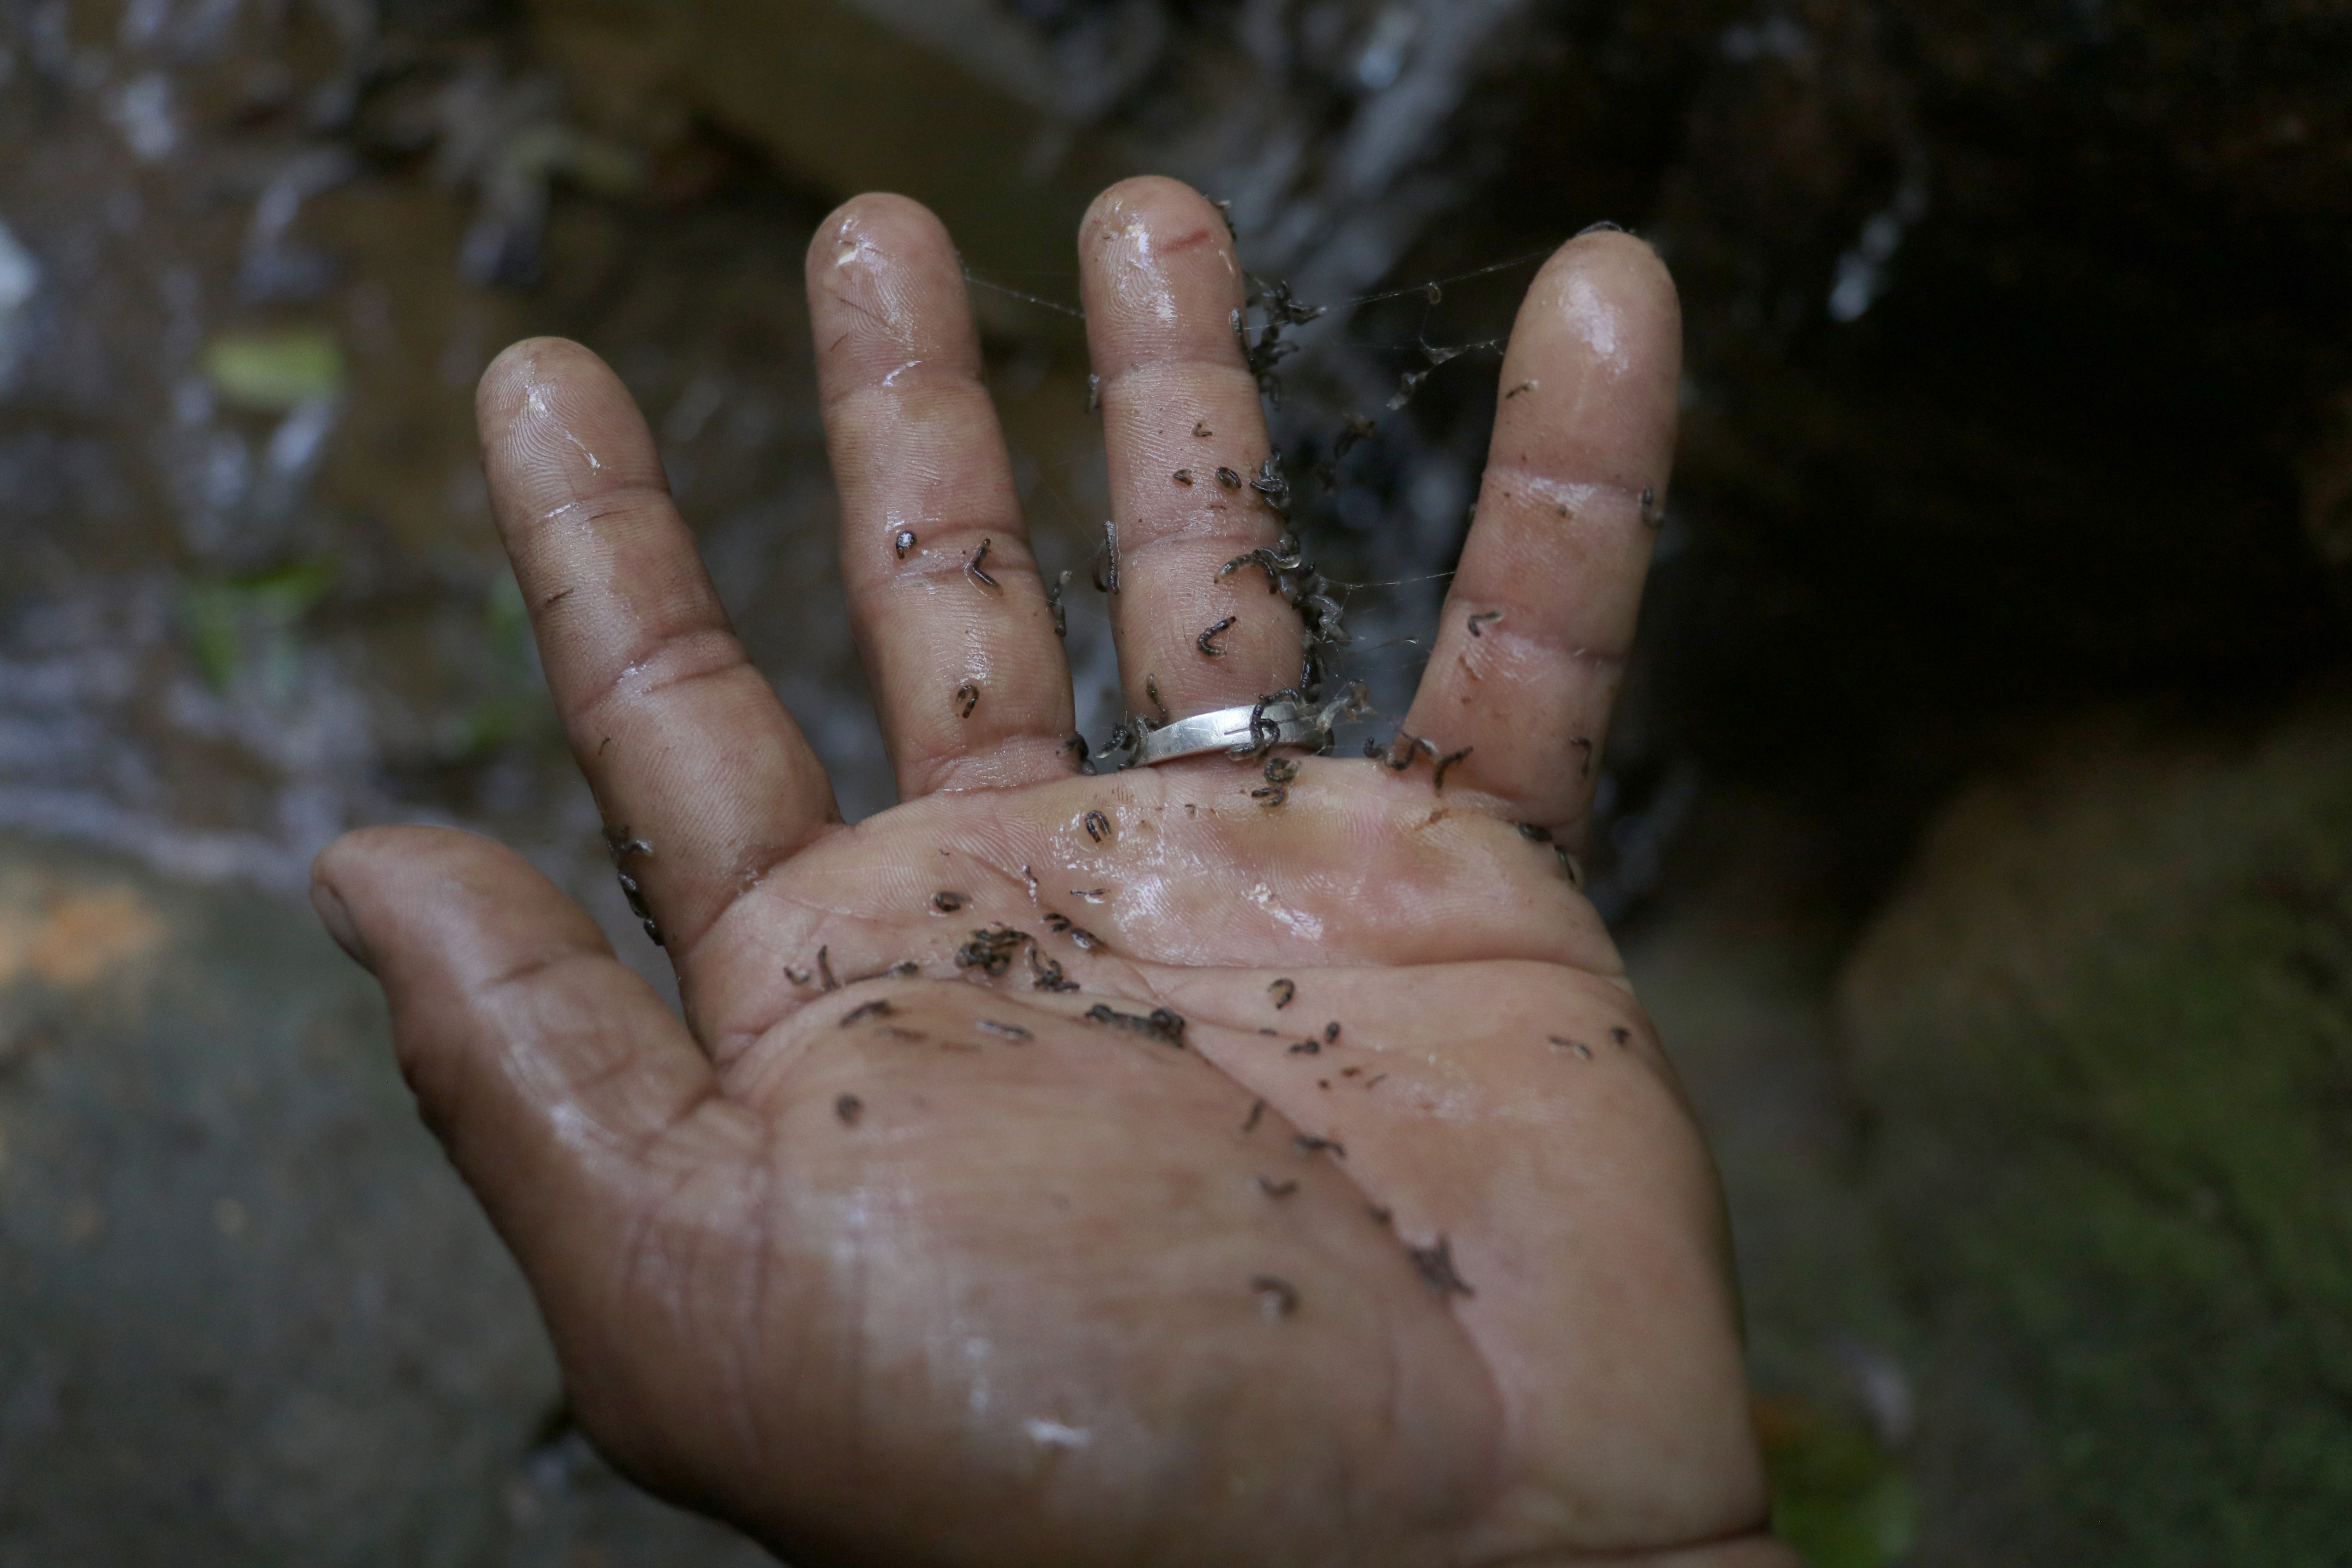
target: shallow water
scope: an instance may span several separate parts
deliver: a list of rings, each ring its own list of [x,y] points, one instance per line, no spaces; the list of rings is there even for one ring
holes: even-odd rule
[[[314,848],[344,826],[398,815],[462,815],[501,798],[519,805],[530,751],[495,737],[504,711],[523,705],[528,673],[503,619],[464,422],[467,384],[519,311],[461,279],[456,263],[470,205],[463,180],[370,156],[354,113],[384,37],[357,7],[340,25],[262,6],[42,6],[16,13],[0,118],[0,214],[37,276],[7,323],[14,360],[0,436],[0,506],[5,506],[0,823],[122,847],[173,874],[299,888]]]
[[[482,26],[385,26],[366,5],[137,4],[42,4],[11,14],[0,93],[0,825],[120,848],[172,875],[299,889],[313,852],[344,828],[387,819],[448,820],[497,831],[618,922],[597,853],[593,808],[560,753],[514,595],[492,536],[470,428],[470,385],[498,347],[529,331],[566,331],[611,359],[655,424],[676,491],[747,644],[827,761],[853,817],[892,798],[835,587],[832,502],[814,401],[797,260],[819,206],[734,148],[689,134],[653,148],[582,130],[525,34]],[[1347,668],[1401,712],[1474,479],[1468,461],[1377,404],[1430,337],[1491,338],[1524,278],[1504,275],[1442,311],[1416,298],[1395,321],[1350,310],[1292,332],[1311,348],[1288,364],[1277,435],[1310,458],[1359,405],[1386,427],[1332,490],[1310,492],[1301,523],[1332,576],[1355,580]],[[992,372],[1044,564],[1085,569],[1107,504],[1097,432],[1084,410],[1083,346],[1056,314],[1000,299],[990,313]],[[1285,186],[1265,149],[1235,147],[1222,169],[1262,256],[1332,289],[1361,289],[1411,237],[1410,223],[1326,234],[1248,210]],[[1099,602],[1073,595],[1070,646],[1084,728],[1098,741],[1118,719]],[[1366,142],[1347,167],[1375,196],[1411,160]],[[1069,293],[1068,277],[1022,281]]]

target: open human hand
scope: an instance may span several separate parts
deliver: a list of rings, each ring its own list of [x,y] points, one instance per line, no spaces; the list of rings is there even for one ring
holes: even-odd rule
[[[1646,246],[1612,231],[1570,241],[1537,277],[1513,333],[1479,509],[1404,735],[1382,760],[1223,752],[1088,776],[1072,746],[1072,686],[992,411],[958,261],[936,218],[904,198],[861,196],[826,220],[807,261],[824,414],[842,502],[842,571],[904,804],[845,825],[812,750],[731,636],[632,401],[599,360],[556,340],[517,344],[485,376],[479,405],[495,504],[564,722],[633,889],[677,968],[684,1023],[618,961],[589,917],[509,850],[455,831],[400,827],[353,834],[320,857],[315,899],[331,931],[381,979],[419,1104],[533,1283],[582,1425],[608,1457],[656,1491],[732,1520],[796,1564],[1764,1565],[1793,1561],[1767,1536],[1717,1180],[1664,1056],[1570,867],[1671,463],[1680,339],[1673,286]],[[1302,618],[1261,567],[1220,570],[1283,532],[1253,477],[1270,448],[1232,319],[1244,282],[1220,216],[1185,186],[1146,178],[1101,196],[1079,238],[1119,542],[1111,608],[1128,710],[1156,721],[1245,706],[1300,681]]]

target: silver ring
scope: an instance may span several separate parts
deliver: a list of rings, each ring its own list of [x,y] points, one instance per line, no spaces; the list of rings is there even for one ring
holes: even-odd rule
[[[1276,745],[1302,745],[1319,748],[1329,739],[1329,728],[1320,710],[1286,701],[1242,705],[1188,717],[1143,732],[1127,766],[1151,765],[1219,751],[1248,755]]]

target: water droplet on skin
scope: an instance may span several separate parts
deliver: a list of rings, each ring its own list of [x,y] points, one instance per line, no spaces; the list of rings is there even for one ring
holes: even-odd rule
[[[1066,1448],[1085,1447],[1091,1442],[1091,1431],[1087,1428],[1074,1426],[1045,1418],[1031,1418],[1024,1423],[1024,1433],[1034,1442],[1045,1447]]]
[[[1562,308],[1570,328],[1597,358],[1613,372],[1623,373],[1630,363],[1629,347],[1625,341],[1625,324],[1614,303],[1607,298],[1590,277],[1580,274],[1570,278]]]

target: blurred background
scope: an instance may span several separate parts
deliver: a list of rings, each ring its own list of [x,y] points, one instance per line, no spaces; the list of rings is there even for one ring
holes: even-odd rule
[[[1087,199],[1122,174],[1169,172],[1226,201],[1250,270],[1319,306],[1266,383],[1308,552],[1349,589],[1349,676],[1401,712],[1476,483],[1510,311],[1549,247],[1604,218],[1656,243],[1681,283],[1689,337],[1682,458],[1603,796],[1594,884],[1713,1134],[1730,1197],[1778,1521],[1814,1564],[2343,1564],[2352,1551],[2352,4],[1819,0],[0,0],[0,1564],[748,1565],[759,1552],[634,1492],[572,1433],[526,1291],[405,1103],[373,994],[298,901],[315,849],[362,823],[436,819],[497,833],[583,897],[650,975],[546,702],[475,459],[470,387],[499,346],[531,331],[576,335],[614,361],[654,423],[677,493],[744,637],[864,816],[891,797],[842,611],[799,266],[812,226],[842,195],[892,187],[933,204],[962,247],[1038,552],[1084,576],[1108,501],[1076,303],[1072,235]],[[1080,589],[1070,617],[1083,722],[1098,742],[1114,719],[1100,600]]]

